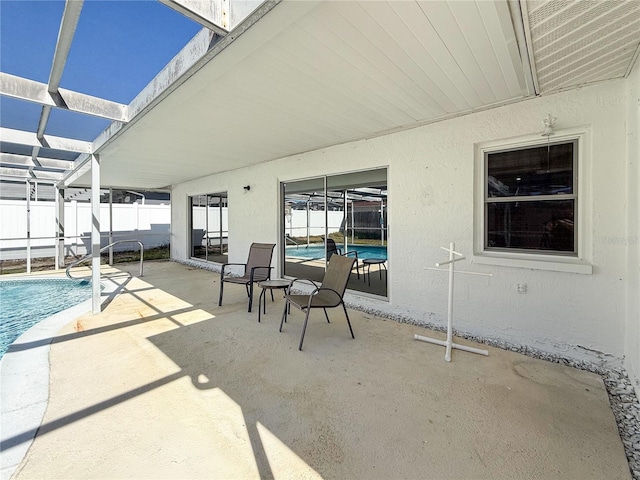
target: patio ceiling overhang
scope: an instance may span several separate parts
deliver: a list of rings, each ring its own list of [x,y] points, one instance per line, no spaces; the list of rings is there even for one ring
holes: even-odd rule
[[[203,3],[185,0],[166,3],[206,26],[123,112],[123,119],[114,121],[74,163],[75,171],[63,175],[62,185],[90,185],[88,154],[100,154],[102,186],[157,189],[180,182],[359,139],[370,138],[529,98],[628,75],[637,59],[640,42],[640,2],[632,0],[522,2],[509,0],[492,2],[372,1],[325,2],[315,1],[249,2],[232,24],[225,25],[214,9],[202,13],[192,6]],[[21,133],[3,131],[1,136],[29,145],[42,142],[42,138],[27,138]],[[104,116],[120,106],[82,99]],[[24,165],[38,161],[36,153],[29,158],[2,157]],[[30,85],[35,93],[44,89],[43,85]]]
[[[508,3],[478,2],[295,2],[283,1],[226,45],[213,46],[221,50],[180,86],[150,110],[136,123],[127,125],[117,137],[100,148],[102,185],[121,185],[125,180],[138,187],[156,188],[219,172],[232,170],[283,157],[432,122],[531,96],[534,92],[523,65]],[[88,175],[79,176],[75,183],[89,183]]]

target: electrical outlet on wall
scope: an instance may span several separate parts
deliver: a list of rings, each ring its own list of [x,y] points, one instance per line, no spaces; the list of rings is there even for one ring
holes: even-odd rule
[[[527,291],[527,284],[525,283],[518,283],[517,286],[517,292],[520,294],[525,294]]]

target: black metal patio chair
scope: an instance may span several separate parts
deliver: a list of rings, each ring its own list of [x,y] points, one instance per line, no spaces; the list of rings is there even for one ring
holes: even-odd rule
[[[353,255],[355,259],[354,265],[356,269],[357,277],[360,280],[359,265],[359,260],[357,251],[346,252],[343,254],[341,249],[337,247],[336,242],[330,238],[326,238],[325,241],[326,241],[327,261],[329,261],[334,254],[345,256],[349,256]],[[364,275],[364,269],[363,272]]]
[[[220,281],[219,306],[222,306],[223,292],[225,282],[245,285],[248,297],[248,312],[251,312],[253,296],[253,284],[270,279],[271,269],[271,261],[275,244],[253,243],[250,248],[247,263],[227,263],[222,265]],[[244,266],[244,273],[241,277],[236,277],[229,275],[225,276],[225,268],[229,266],[240,266]]]
[[[299,351],[302,347],[310,311],[315,308],[322,308],[328,323],[330,323],[327,311],[328,308],[334,308],[342,305],[352,338],[355,338],[353,332],[343,298],[355,259],[339,255],[333,255],[329,261],[324,277],[320,286],[311,280],[308,280],[316,287],[309,295],[291,294],[284,294],[285,303],[279,331],[281,332],[289,311],[291,305],[306,313],[299,345]],[[290,288],[293,288],[294,280]]]

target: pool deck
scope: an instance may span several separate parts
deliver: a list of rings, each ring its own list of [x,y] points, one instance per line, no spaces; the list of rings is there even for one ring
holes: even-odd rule
[[[444,348],[413,340],[414,333],[440,338],[443,334],[349,310],[356,339],[352,340],[340,310],[330,310],[331,325],[317,312],[312,313],[302,353],[297,348],[303,317],[294,310],[282,333],[278,332],[283,299],[270,302],[260,324],[256,312],[246,312],[246,294],[241,286],[225,288],[224,306],[217,307],[218,274],[170,262],[147,262],[143,279],[112,270],[109,281],[121,289],[99,315],[75,314],[55,334],[50,334],[49,375],[46,411],[38,427],[27,425],[8,436],[3,429],[3,443],[16,446],[2,452],[3,478],[10,473],[4,462],[11,450],[24,445],[30,433],[37,433],[13,478],[215,478],[438,479],[443,478],[602,479],[630,479],[629,469],[602,379],[595,374],[490,347],[488,358],[454,350],[452,363],[443,361]],[[14,347],[21,353],[36,352],[44,342],[20,338]],[[28,408],[28,399],[15,399],[2,383],[2,405],[12,402],[14,409]],[[121,268],[135,275],[137,264]]]
[[[0,433],[2,445],[0,456],[0,479],[8,480],[27,452],[46,412],[49,395],[49,354],[51,341],[61,329],[71,321],[91,310],[92,303],[90,299],[49,317],[35,325],[20,336],[12,345],[0,361]],[[65,279],[66,275],[61,271],[32,272],[28,279]],[[107,281],[102,292],[104,302],[112,298],[117,289],[119,282]],[[123,272],[105,267],[104,272],[116,276],[121,276]],[[6,280],[26,278],[24,274],[4,275]],[[90,275],[89,269],[75,269],[85,275]]]

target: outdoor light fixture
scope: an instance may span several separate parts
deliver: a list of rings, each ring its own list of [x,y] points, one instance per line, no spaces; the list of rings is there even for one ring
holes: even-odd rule
[[[245,191],[250,191],[251,188],[250,185],[245,186],[243,187]]]
[[[553,128],[557,119],[556,117],[552,117],[550,113],[548,113],[541,123],[544,125],[544,129],[541,135],[544,136],[548,137],[554,134]]]

